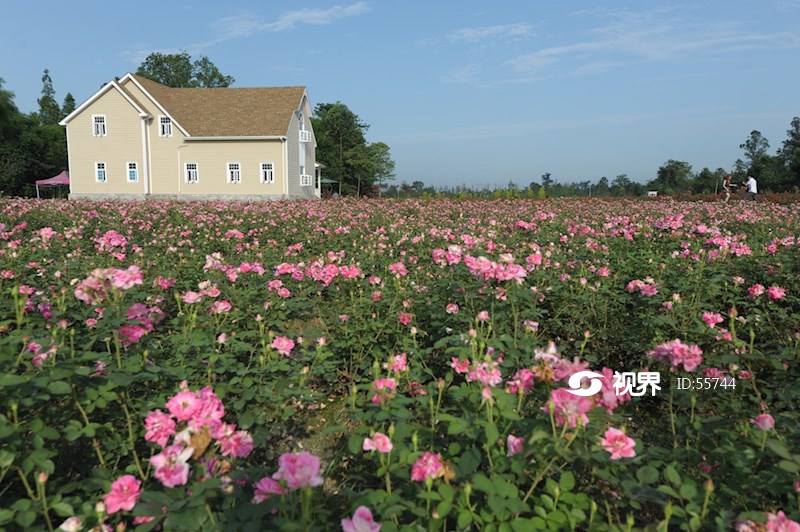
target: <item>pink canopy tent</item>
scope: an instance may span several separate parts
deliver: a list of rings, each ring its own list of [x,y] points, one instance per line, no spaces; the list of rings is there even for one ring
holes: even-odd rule
[[[53,177],[47,179],[39,180],[35,181],[36,188],[37,192],[37,199],[40,198],[39,190],[39,186],[47,186],[68,185],[70,184],[69,177],[67,171],[62,171],[61,173]]]

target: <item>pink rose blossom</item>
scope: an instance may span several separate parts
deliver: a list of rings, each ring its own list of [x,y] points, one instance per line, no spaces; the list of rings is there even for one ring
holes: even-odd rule
[[[767,295],[773,300],[779,300],[784,297],[786,293],[785,289],[774,285],[769,287],[766,291]]]
[[[751,299],[755,299],[759,296],[765,294],[765,287],[760,284],[753,284],[748,290],[748,294]]]
[[[543,412],[550,413],[552,408],[554,419],[557,425],[561,426],[565,425],[570,428],[575,428],[580,421],[582,426],[586,426],[590,422],[586,414],[593,408],[594,404],[591,398],[578,396],[574,395],[564,388],[556,388],[550,392],[550,399],[542,409]]]
[[[761,431],[766,432],[770,431],[774,427],[775,423],[774,418],[769,414],[760,414],[754,418],[749,421],[756,425]]]
[[[286,493],[285,489],[281,487],[280,483],[268,477],[265,477],[254,484],[254,496],[252,501],[255,505],[268,499],[273,495],[281,495]]]
[[[111,486],[111,491],[102,498],[108,514],[112,514],[122,510],[127,511],[131,511],[138,501],[141,494],[141,481],[130,475],[123,475],[113,482]]]
[[[395,395],[396,391],[396,381],[392,378],[383,378],[375,380],[372,384],[372,390],[377,393],[371,398],[371,402],[380,405]]]
[[[766,532],[800,532],[800,523],[799,523],[788,518],[783,511],[779,511],[777,514],[767,513],[767,519]]]
[[[243,430],[235,431],[235,425],[224,425],[225,428],[217,436],[220,449],[220,453],[224,456],[228,456],[242,458],[248,456],[253,449],[253,442],[252,437],[247,431]]]
[[[457,374],[463,374],[468,373],[469,369],[470,362],[469,360],[461,361],[456,357],[452,357],[450,365],[454,370]]]
[[[211,309],[211,313],[216,314],[224,314],[229,312],[232,308],[231,304],[227,301],[222,300],[218,300],[213,302]]]
[[[382,433],[376,432],[372,438],[365,438],[362,447],[364,451],[369,451],[376,450],[381,453],[388,453],[393,449],[393,445],[389,437]]]
[[[156,410],[148,413],[145,419],[145,427],[146,431],[145,436],[146,441],[157,443],[160,447],[165,447],[170,438],[175,434],[176,424],[175,420],[169,415],[160,410]]]
[[[203,296],[196,292],[190,291],[186,291],[182,296],[182,300],[185,304],[189,304],[189,305],[197,303],[201,300]]]
[[[428,479],[435,479],[444,475],[445,470],[444,465],[441,460],[441,456],[437,453],[425,452],[421,457],[416,460],[412,466],[411,473],[411,480],[422,482]]]
[[[611,460],[617,460],[621,458],[633,458],[636,454],[634,450],[635,445],[635,441],[627,436],[621,431],[615,428],[609,428],[605,433],[601,443],[604,449],[611,454]]]
[[[724,320],[721,314],[713,312],[705,312],[702,316],[702,320],[708,327],[713,328],[718,324],[723,322]]]
[[[392,371],[401,372],[407,370],[407,358],[405,352],[397,355],[392,356],[389,363],[384,363],[384,368],[391,369]]]
[[[188,481],[190,468],[188,461],[192,456],[194,452],[193,447],[186,447],[175,444],[167,447],[160,453],[150,458],[150,462],[155,468],[155,476],[164,486],[169,488],[181,485],[185,485]]]
[[[523,438],[516,437],[513,435],[509,434],[507,438],[506,447],[507,445],[507,456],[512,456],[519,453],[523,450],[525,439]]]
[[[379,532],[381,528],[380,523],[375,523],[374,518],[369,508],[364,506],[360,506],[356,510],[351,519],[346,518],[341,520],[341,524],[343,532]]]
[[[449,303],[451,304],[446,305],[445,310],[447,314],[458,314],[459,310],[459,306],[458,305],[454,303]]]
[[[186,421],[193,417],[197,410],[201,407],[201,403],[196,393],[188,390],[183,390],[167,401],[166,406],[170,413],[177,418],[178,421]]]
[[[295,342],[291,339],[285,336],[280,336],[275,338],[270,346],[275,349],[281,354],[285,356],[289,356],[291,351],[295,346]]]
[[[410,324],[413,318],[412,314],[409,313],[404,311],[400,311],[398,314],[398,318],[399,322],[403,325],[407,325]]]
[[[320,467],[320,458],[314,455],[306,452],[302,452],[295,454],[285,453],[279,457],[279,469],[271,478],[285,481],[286,485],[289,489],[295,489],[305,487],[314,487],[322,485],[325,480],[319,475]]]

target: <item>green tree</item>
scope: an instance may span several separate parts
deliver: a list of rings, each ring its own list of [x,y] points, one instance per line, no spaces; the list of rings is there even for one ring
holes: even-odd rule
[[[541,181],[542,187],[547,188],[551,187],[553,183],[553,180],[551,176],[551,173],[547,172],[541,176]]]
[[[223,75],[208,57],[202,56],[194,62],[186,50],[176,54],[163,54],[159,52],[152,52],[137,69],[136,74],[140,75],[167,86],[177,88],[193,88],[198,87],[205,88],[228,87],[235,82],[233,77]]]
[[[648,183],[649,187],[656,189],[663,194],[672,194],[686,191],[692,174],[691,166],[688,162],[670,160],[658,169],[656,179]]]
[[[786,172],[786,182],[789,187],[800,187],[800,117],[794,117],[791,122],[791,126],[787,133],[787,139],[783,141],[782,147],[779,149],[778,156]]]
[[[725,173],[723,169],[717,169],[716,171],[712,171],[705,166],[695,177],[692,181],[691,188],[693,193],[708,194],[719,192],[721,185],[722,178],[724,177]]]
[[[389,146],[381,142],[368,144],[364,134],[370,126],[365,123],[342,102],[317,104],[312,121],[317,143],[316,158],[326,166],[326,175],[332,179],[342,180],[344,191],[357,194],[372,193],[374,184],[394,177],[394,161],[391,160]]]
[[[53,86],[52,80],[49,74],[49,70],[45,69],[42,78],[43,86],[41,96],[37,101],[39,106],[38,116],[41,123],[47,125],[57,125],[62,117],[60,108],[55,98],[55,92]]]
[[[72,113],[76,108],[76,103],[74,98],[72,94],[68,92],[65,97],[62,106],[61,111],[62,119]]]
[[[591,192],[592,196],[601,197],[606,197],[610,195],[610,189],[609,182],[607,177],[603,176],[598,180],[597,184],[593,187]]]

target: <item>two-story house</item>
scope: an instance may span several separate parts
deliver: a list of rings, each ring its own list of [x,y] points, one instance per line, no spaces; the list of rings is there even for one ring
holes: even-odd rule
[[[265,199],[320,198],[319,175],[315,168],[315,139],[310,118],[312,110],[305,87],[243,88],[171,88],[134,74],[108,83],[59,123],[67,129],[70,184],[70,198],[94,198]]]

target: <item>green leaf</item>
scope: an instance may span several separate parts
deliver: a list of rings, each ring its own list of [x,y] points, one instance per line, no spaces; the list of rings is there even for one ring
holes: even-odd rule
[[[575,477],[571,471],[567,471],[561,475],[559,481],[559,485],[563,493],[564,492],[568,492],[573,490],[576,484]]]
[[[793,460],[794,458],[784,443],[778,440],[774,439],[770,439],[766,441],[766,446],[770,448],[773,452],[782,458],[789,460]]]
[[[63,395],[71,393],[72,389],[69,383],[62,381],[56,381],[50,383],[47,387],[48,391],[53,394],[58,395]]]
[[[677,487],[681,485],[681,480],[680,476],[677,471],[672,464],[671,464],[666,467],[664,471],[664,475],[665,479],[673,485]]]
[[[697,489],[693,483],[686,483],[681,486],[679,490],[680,496],[685,499],[692,499],[697,496]]]
[[[29,380],[25,376],[10,374],[2,374],[0,377],[0,387],[16,386],[25,383]]]
[[[492,446],[496,444],[499,438],[499,432],[495,424],[487,422],[484,428],[487,441],[488,445]]]
[[[791,473],[796,473],[800,472],[800,466],[795,462],[787,460],[782,460],[777,464],[780,468]]]
[[[649,465],[646,465],[639,468],[636,473],[637,478],[641,484],[652,484],[658,481],[659,477],[659,473],[657,469]]]

